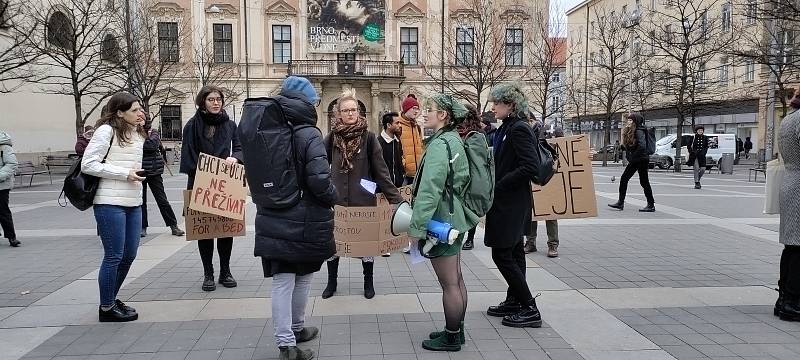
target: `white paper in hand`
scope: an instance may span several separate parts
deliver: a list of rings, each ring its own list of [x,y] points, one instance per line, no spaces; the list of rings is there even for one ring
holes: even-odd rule
[[[376,183],[369,180],[363,179],[361,179],[360,183],[362,187],[370,193],[374,195],[375,194],[377,189],[377,185]]]

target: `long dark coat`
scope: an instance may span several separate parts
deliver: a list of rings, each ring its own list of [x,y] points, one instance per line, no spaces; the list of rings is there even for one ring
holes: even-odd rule
[[[504,120],[502,126],[494,133],[495,169],[496,184],[493,204],[486,217],[486,230],[484,242],[487,247],[505,248],[512,247],[521,241],[526,228],[531,220],[531,209],[532,203],[531,182],[537,166],[536,159],[533,155],[536,150],[535,137],[531,128],[524,119],[511,117]]]

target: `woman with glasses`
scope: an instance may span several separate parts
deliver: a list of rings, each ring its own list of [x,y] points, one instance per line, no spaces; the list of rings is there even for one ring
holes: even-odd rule
[[[346,91],[338,99],[334,108],[335,118],[331,133],[326,137],[325,142],[331,167],[331,175],[338,194],[337,205],[344,206],[376,206],[376,196],[361,185],[362,179],[374,182],[390,203],[397,204],[403,201],[402,196],[391,180],[389,170],[383,158],[382,149],[375,134],[367,130],[367,120],[359,112],[359,102],[354,91]],[[335,256],[327,262],[328,272],[328,283],[322,294],[324,300],[334,295],[337,289],[339,258]],[[364,295],[368,300],[375,296],[373,281],[374,257],[363,257],[362,262],[364,281]]]
[[[230,164],[241,163],[241,147],[236,130],[237,126],[228,116],[224,110],[224,95],[221,88],[214,86],[203,86],[196,97],[197,112],[184,126],[181,155],[180,172],[189,175],[187,189],[193,189],[198,157],[202,153],[221,158]],[[230,260],[232,249],[233,237],[217,239],[217,245],[220,261],[219,283],[228,288],[236,287],[237,283],[230,271]],[[214,239],[198,240],[198,246],[204,270],[204,279],[201,290],[208,291],[216,291],[213,262]]]

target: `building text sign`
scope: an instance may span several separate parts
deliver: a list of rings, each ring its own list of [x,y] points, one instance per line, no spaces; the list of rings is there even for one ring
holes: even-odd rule
[[[359,53],[380,54],[384,53],[386,12],[384,1],[364,0],[308,0],[308,21],[307,42],[312,53]]]

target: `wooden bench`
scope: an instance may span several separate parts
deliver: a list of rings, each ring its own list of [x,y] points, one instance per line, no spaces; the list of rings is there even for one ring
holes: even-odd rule
[[[26,176],[30,176],[29,187],[32,186],[32,182],[35,175],[46,174],[50,175],[49,171],[43,170],[36,170],[34,165],[32,161],[20,161],[15,172],[15,176],[19,176],[21,177]],[[50,176],[50,182],[52,185],[52,176]]]
[[[57,167],[64,167],[69,168],[80,158],[76,155],[47,155],[45,158],[45,164],[47,168],[47,173],[52,173],[52,168]]]
[[[765,179],[766,177],[766,162],[758,162],[754,167],[749,169],[748,180],[749,182],[752,181],[758,182],[757,177],[758,177],[758,173],[760,173],[764,174]],[[751,177],[752,175],[752,179],[751,181]]]

